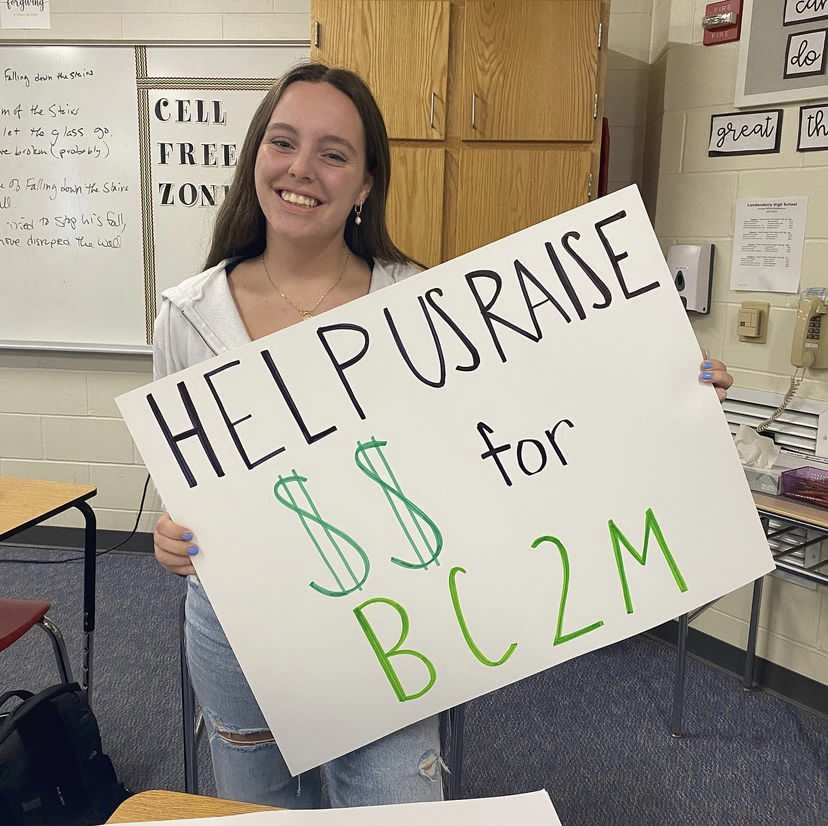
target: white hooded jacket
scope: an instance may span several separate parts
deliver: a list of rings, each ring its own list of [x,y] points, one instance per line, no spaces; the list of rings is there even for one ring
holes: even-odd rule
[[[186,280],[162,293],[162,303],[155,322],[153,346],[153,366],[156,379],[186,368],[251,341],[231,294],[227,278],[227,267],[240,259],[226,259],[215,266]],[[375,260],[372,271],[369,293],[388,286],[420,271],[419,267],[412,263],[399,263]]]

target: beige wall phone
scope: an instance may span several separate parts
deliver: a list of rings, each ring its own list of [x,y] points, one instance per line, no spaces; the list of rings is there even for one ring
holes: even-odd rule
[[[828,368],[828,320],[823,325],[823,317],[828,311],[828,287],[811,287],[802,292],[798,306],[791,351],[791,362],[797,369],[792,376],[789,388],[780,405],[768,418],[756,426],[756,432],[761,433],[784,411],[800,387],[806,368]]]
[[[791,360],[793,365],[804,368],[828,368],[828,321],[823,324],[823,317],[828,309],[828,289],[823,287],[810,288],[802,293],[798,308],[792,345]]]

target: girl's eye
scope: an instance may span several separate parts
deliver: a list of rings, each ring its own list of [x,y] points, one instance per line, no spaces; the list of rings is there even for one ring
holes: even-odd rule
[[[272,145],[280,149],[287,149],[291,148],[291,144],[289,140],[282,138],[274,138],[270,141]]]
[[[324,157],[336,163],[345,163],[347,159],[339,153],[335,152],[327,152]]]

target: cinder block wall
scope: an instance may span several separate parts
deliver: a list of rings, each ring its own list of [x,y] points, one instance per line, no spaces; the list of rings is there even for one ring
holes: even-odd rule
[[[100,529],[129,531],[134,523],[146,474],[113,401],[115,396],[152,380],[149,357],[0,351],[0,474],[94,483],[99,491],[94,503]],[[0,41],[31,42],[123,41],[152,43],[187,40],[222,41],[256,41],[278,39],[310,39],[310,0],[51,0],[51,29],[37,30],[0,30]],[[615,0],[610,27],[610,75],[621,81],[613,84],[610,120],[619,124],[617,160],[613,160],[612,175],[616,188],[639,178],[641,152],[634,144],[640,140],[642,117],[642,87],[647,78],[651,0]],[[138,530],[150,532],[162,505],[151,487]],[[79,526],[78,516],[69,513],[52,521],[52,525]],[[626,102],[636,100],[634,111]]]
[[[726,361],[739,386],[785,394],[793,369],[789,357],[798,295],[730,291],[729,284],[736,201],[751,197],[802,195],[809,197],[801,288],[828,285],[828,223],[824,218],[828,204],[828,152],[796,152],[799,103],[784,105],[781,150],[778,154],[709,159],[707,151],[711,115],[733,111],[739,44],[702,46],[703,0],[672,0],[666,45],[654,55],[650,71],[643,187],[663,249],[675,243],[714,242],[716,250],[712,308],[709,315],[692,318],[699,342],[712,354]],[[758,655],[828,685],[828,589],[767,577],[761,615]],[[750,608],[750,587],[725,597],[695,621],[694,626],[735,646],[744,647]],[[767,300],[771,305],[767,344],[745,344],[736,335],[738,305],[744,300]],[[828,376],[825,371],[809,371],[798,396],[828,402]]]

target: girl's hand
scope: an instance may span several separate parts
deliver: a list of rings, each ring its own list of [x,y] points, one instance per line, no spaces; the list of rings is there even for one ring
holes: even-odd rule
[[[161,566],[171,572],[182,576],[196,573],[190,558],[198,552],[198,547],[194,542],[192,532],[174,522],[166,511],[159,519],[155,527],[153,535],[154,541],[154,555]]]
[[[726,365],[721,361],[714,359],[705,358],[701,365],[700,376],[700,381],[706,384],[713,384],[720,402],[724,401],[727,395],[727,390],[733,383],[733,378],[727,371]]]

